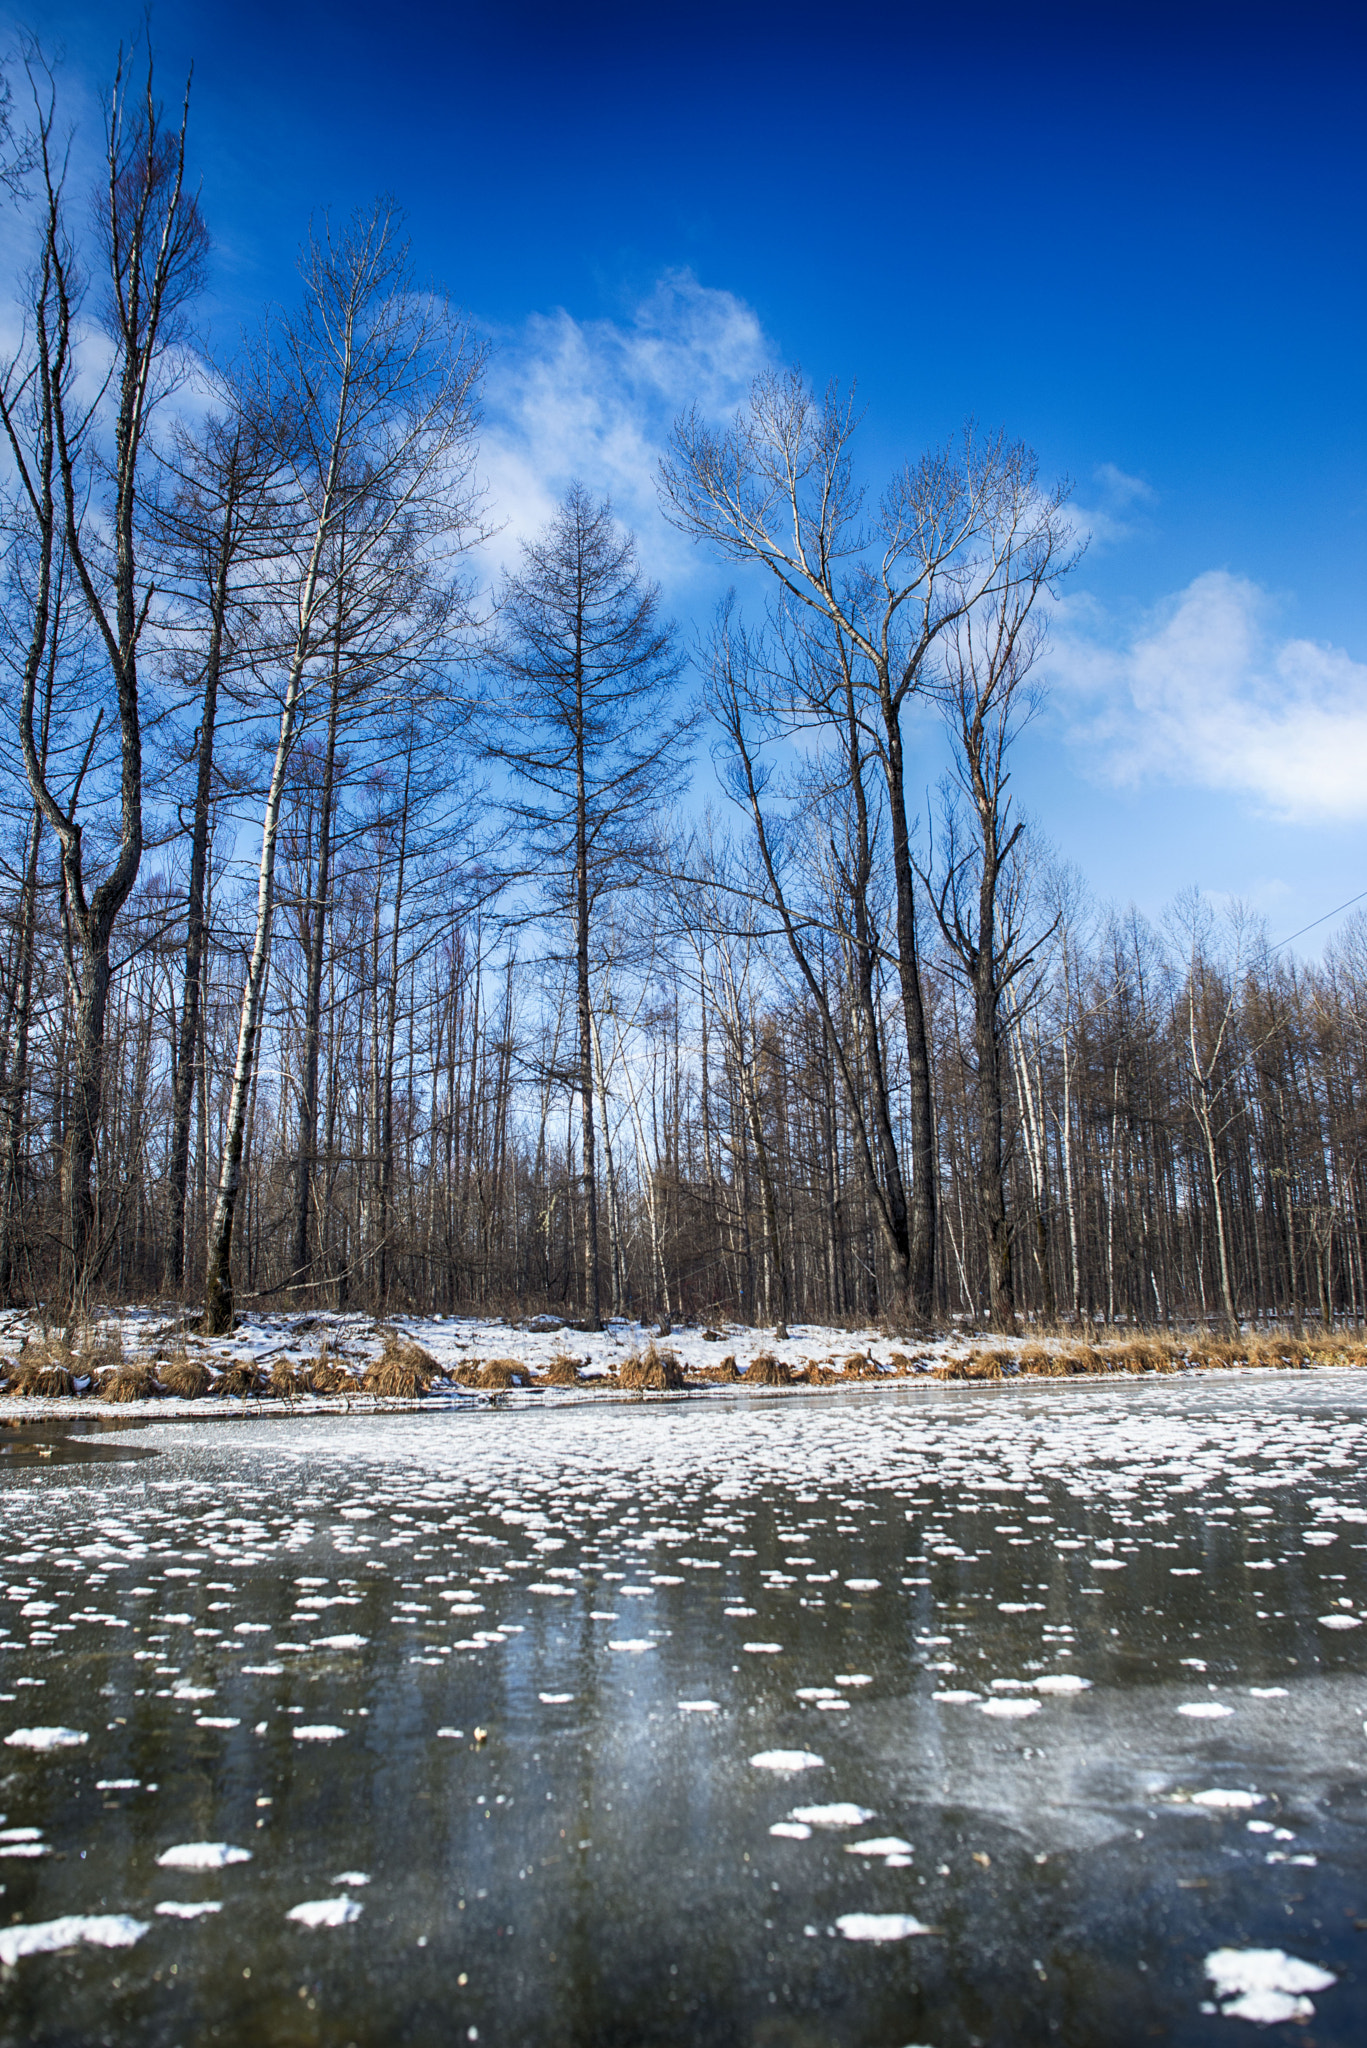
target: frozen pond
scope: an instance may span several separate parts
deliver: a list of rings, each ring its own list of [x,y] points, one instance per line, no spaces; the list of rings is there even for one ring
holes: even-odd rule
[[[896,2048],[1254,2040],[1367,2040],[1367,1486],[1367,1388],[1357,1376],[1261,1373],[1212,1380],[874,1388],[807,1399],[757,1395],[373,1416],[158,1422],[73,1436],[67,1423],[0,1433],[6,1603],[0,1645],[0,2043],[438,2043]]]

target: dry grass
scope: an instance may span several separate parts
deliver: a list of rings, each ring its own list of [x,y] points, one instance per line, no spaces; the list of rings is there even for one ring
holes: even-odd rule
[[[99,1383],[98,1395],[101,1400],[118,1403],[152,1399],[160,1392],[152,1365],[140,1362],[122,1364]]]
[[[349,1393],[355,1389],[356,1377],[334,1358],[325,1340],[321,1347],[318,1358],[308,1370],[309,1390],[316,1394],[326,1396]]]
[[[834,1385],[840,1383],[845,1375],[830,1366],[811,1361],[804,1367],[793,1371],[792,1384],[819,1385]]]
[[[746,1385],[785,1386],[793,1385],[793,1374],[787,1363],[771,1353],[766,1352],[756,1355],[744,1373]]]
[[[741,1377],[733,1354],[727,1354],[715,1365],[693,1367],[688,1370],[687,1384],[698,1385],[736,1384]]]
[[[184,1357],[171,1360],[158,1368],[158,1377],[164,1392],[182,1400],[200,1398],[206,1394],[211,1384],[211,1375],[201,1362]]]
[[[4,1391],[10,1395],[43,1398],[68,1398],[76,1395],[75,1376],[67,1365],[51,1362],[45,1357],[30,1358],[25,1351]]]
[[[1007,1367],[1013,1362],[1008,1355],[996,1350],[988,1351],[974,1351],[965,1359],[953,1360],[933,1369],[933,1377],[942,1380],[969,1381],[1001,1380],[1007,1376]]]
[[[212,1388],[215,1395],[239,1398],[260,1397],[266,1390],[267,1382],[261,1369],[251,1359],[237,1359],[229,1362]]]
[[[413,1399],[425,1396],[431,1389],[432,1372],[405,1353],[399,1345],[387,1346],[381,1356],[368,1366],[360,1383],[364,1392],[389,1398]],[[413,1346],[419,1358],[427,1358],[419,1347]]]
[[[674,1352],[660,1349],[651,1341],[643,1352],[631,1354],[622,1360],[617,1371],[618,1386],[633,1391],[680,1391],[686,1386],[683,1368]]]
[[[1036,1344],[1023,1346],[1017,1364],[1022,1375],[1035,1377],[1057,1377],[1066,1376],[1068,1368],[1061,1354]]]
[[[429,1382],[446,1376],[446,1370],[426,1350],[410,1337],[398,1331],[384,1330],[380,1363],[395,1363],[426,1375]]]
[[[472,1379],[463,1379],[462,1383],[487,1391],[504,1391],[527,1384],[531,1377],[529,1368],[519,1360],[504,1358],[487,1360]]]
[[[580,1386],[579,1361],[569,1354],[559,1354],[550,1361],[540,1379],[541,1386]]]
[[[268,1383],[270,1395],[290,1401],[312,1391],[312,1368],[281,1357],[275,1361],[271,1370]]]
[[[883,1377],[882,1369],[869,1355],[857,1352],[848,1355],[842,1362],[842,1376],[847,1379],[867,1379]]]
[[[80,1333],[78,1371],[94,1375],[103,1371],[115,1371],[124,1364],[123,1336],[115,1324],[102,1325],[87,1325]]]

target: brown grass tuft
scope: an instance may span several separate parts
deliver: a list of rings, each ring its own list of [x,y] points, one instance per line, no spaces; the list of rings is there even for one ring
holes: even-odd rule
[[[917,1373],[919,1361],[901,1350],[894,1350],[890,1355],[889,1364],[893,1372],[901,1376],[911,1376]]]
[[[99,1399],[119,1403],[155,1398],[159,1391],[153,1368],[145,1363],[126,1363],[105,1377],[99,1384],[97,1391]]]
[[[93,1375],[102,1371],[115,1371],[124,1363],[123,1337],[115,1324],[91,1325],[82,1329],[79,1346],[79,1359],[75,1367],[77,1371]]]
[[[843,1377],[847,1379],[865,1379],[882,1377],[881,1369],[870,1355],[856,1352],[848,1355],[843,1361]]]
[[[58,1363],[51,1363],[41,1357],[30,1359],[26,1352],[20,1359],[17,1370],[12,1375],[5,1390],[10,1395],[43,1398],[61,1398],[72,1397],[76,1394],[75,1378],[69,1367]]]
[[[793,1383],[792,1371],[787,1364],[772,1353],[763,1352],[752,1360],[745,1372],[746,1385],[787,1386]]]
[[[741,1378],[733,1354],[727,1354],[717,1364],[691,1368],[689,1375],[689,1383],[711,1385],[736,1383]]]
[[[620,1362],[617,1375],[619,1386],[632,1391],[681,1391],[686,1384],[682,1367],[675,1353],[659,1349],[652,1341],[643,1352],[631,1354]]]
[[[269,1377],[269,1387],[271,1395],[277,1398],[292,1400],[311,1390],[311,1368],[281,1357],[274,1362]]]
[[[1066,1361],[1057,1353],[1037,1344],[1023,1346],[1017,1361],[1021,1375],[1043,1377],[1059,1377],[1067,1375]]]
[[[812,1362],[793,1373],[793,1384],[820,1385],[829,1385],[838,1384],[846,1376],[829,1366]]]
[[[487,1360],[472,1380],[465,1379],[461,1383],[492,1391],[504,1391],[525,1385],[530,1378],[530,1369],[520,1361],[506,1358]]]
[[[213,1391],[216,1396],[242,1398],[252,1397],[259,1398],[266,1391],[267,1383],[262,1370],[250,1359],[237,1359],[229,1362],[214,1385]]]
[[[417,1342],[403,1333],[385,1330],[380,1363],[393,1363],[413,1369],[427,1377],[429,1384],[432,1380],[446,1376],[445,1369]]]
[[[318,1358],[308,1370],[309,1389],[315,1394],[325,1396],[349,1393],[357,1387],[355,1377],[331,1353],[325,1340],[321,1347]]]
[[[158,1368],[158,1375],[162,1388],[167,1394],[183,1399],[199,1398],[206,1394],[211,1384],[211,1377],[207,1369],[201,1362],[185,1358],[171,1360]]]
[[[560,1354],[550,1360],[540,1381],[543,1386],[577,1386],[581,1384],[579,1372],[579,1361],[569,1354]]]
[[[415,1361],[401,1355],[397,1346],[392,1349],[387,1345],[384,1353],[367,1367],[361,1381],[362,1391],[383,1397],[412,1399],[424,1396],[430,1391],[432,1374]]]

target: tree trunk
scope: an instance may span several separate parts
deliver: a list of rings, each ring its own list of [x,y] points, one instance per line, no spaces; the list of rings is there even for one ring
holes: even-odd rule
[[[911,1226],[909,1248],[908,1298],[915,1320],[928,1326],[934,1313],[936,1206],[934,1126],[930,1059],[920,972],[910,839],[905,806],[903,756],[898,714],[885,678],[881,690],[885,730],[885,765],[891,829],[891,846],[896,892],[896,924],[899,978],[907,1044],[907,1086],[912,1166]]]
[[[274,905],[274,878],[280,811],[302,689],[305,644],[300,642],[291,664],[263,822],[255,934],[242,1001],[237,1050],[218,1187],[207,1251],[205,1289],[205,1330],[208,1335],[224,1334],[233,1328],[234,1310],[231,1257],[234,1220],[242,1182],[243,1145],[255,1067],[256,1045],[261,1023]]]
[[[200,994],[206,935],[205,880],[209,843],[217,701],[228,599],[228,584],[239,491],[239,476],[236,447],[230,460],[222,525],[219,534],[197,753],[197,773],[187,905],[187,928],[181,1010],[172,1105],[172,1128],[168,1169],[169,1281],[179,1291],[184,1281],[185,1218],[191,1121],[200,1037]]]

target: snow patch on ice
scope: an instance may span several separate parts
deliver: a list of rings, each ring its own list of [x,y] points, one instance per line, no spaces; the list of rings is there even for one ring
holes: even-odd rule
[[[1307,1993],[1324,1991],[1337,1981],[1334,1974],[1277,1949],[1224,1949],[1211,1952],[1204,1960],[1205,1973],[1211,1981],[1223,2016],[1241,2018],[1263,2025],[1308,2020],[1315,2012]]]
[[[11,1967],[22,1957],[34,1954],[55,1952],[85,1943],[96,1947],[113,1948],[131,1947],[147,1932],[150,1924],[124,1914],[69,1915],[44,1922],[14,1925],[0,1930],[0,1962]]]
[[[203,1841],[173,1845],[156,1858],[159,1867],[189,1870],[205,1870],[216,1869],[252,1860],[252,1851],[222,1842]]]
[[[364,1909],[361,1903],[345,1895],[332,1898],[303,1902],[288,1911],[285,1918],[311,1928],[342,1926],[358,1920]]]
[[[87,1732],[59,1727],[21,1727],[14,1730],[4,1738],[6,1746],[25,1748],[40,1752],[86,1745],[89,1739]],[[55,1927],[58,1922],[46,1923]]]
[[[862,1913],[850,1913],[837,1917],[835,1923],[846,1940],[856,1942],[885,1943],[931,1933],[932,1929],[911,1915],[895,1913],[884,1914]]]

